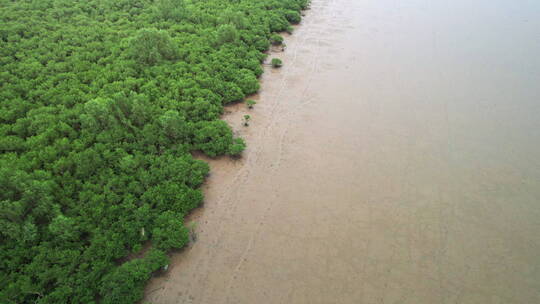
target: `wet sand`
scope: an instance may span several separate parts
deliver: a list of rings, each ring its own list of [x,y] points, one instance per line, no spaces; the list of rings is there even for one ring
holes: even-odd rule
[[[168,273],[153,279],[147,287],[145,302],[155,303],[540,303],[540,5],[537,1],[437,0],[313,0],[312,7],[293,35],[286,38],[287,50],[270,56],[283,58],[283,69],[266,69],[256,107],[249,111],[242,104],[229,107],[225,118],[249,144],[242,160],[220,159],[210,161],[212,173],[205,186],[206,204],[189,217],[197,223],[197,242],[173,256]],[[241,126],[244,113],[253,116],[250,127]]]

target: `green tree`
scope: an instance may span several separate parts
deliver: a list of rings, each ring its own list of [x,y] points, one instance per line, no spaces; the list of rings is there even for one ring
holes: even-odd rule
[[[177,51],[169,35],[166,31],[158,30],[154,28],[146,28],[138,31],[135,37],[130,42],[129,55],[136,60],[139,64],[153,65],[163,60],[170,60],[175,59],[177,55]]]
[[[232,156],[238,156],[245,150],[246,146],[245,141],[241,138],[235,138],[232,145],[229,148],[228,154]]]
[[[218,46],[220,46],[226,43],[234,43],[237,41],[238,37],[238,33],[235,26],[230,24],[222,24],[224,25],[220,25],[217,29],[217,33],[216,42]]]
[[[180,21],[187,16],[187,12],[186,5],[184,0],[157,0],[155,6],[155,11],[156,15],[165,20]]]

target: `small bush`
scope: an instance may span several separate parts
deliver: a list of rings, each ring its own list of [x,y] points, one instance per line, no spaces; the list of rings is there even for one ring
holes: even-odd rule
[[[289,34],[292,34],[294,30],[294,29],[293,27],[289,25],[289,27],[288,25],[285,31]]]
[[[301,17],[300,13],[296,11],[291,10],[286,12],[285,17],[289,22],[293,24],[297,24],[301,21]]]
[[[300,6],[302,10],[304,10],[308,8],[309,6],[309,2],[311,1],[307,0],[300,0],[296,2],[300,5]]]
[[[277,68],[281,67],[283,65],[282,61],[278,58],[273,58],[271,61],[271,63],[272,67]]]
[[[283,37],[277,34],[272,34],[269,39],[271,44],[274,45],[281,45],[283,41]]]
[[[239,156],[244,150],[246,146],[245,141],[241,138],[235,138],[233,144],[229,147],[229,151],[228,154],[232,156]]]
[[[270,31],[275,32],[280,32],[286,30],[289,25],[289,21],[283,15],[276,13],[272,13],[269,19],[269,21]]]
[[[254,100],[248,100],[247,99],[246,104],[249,109],[252,109],[253,107],[256,103],[256,101]]]

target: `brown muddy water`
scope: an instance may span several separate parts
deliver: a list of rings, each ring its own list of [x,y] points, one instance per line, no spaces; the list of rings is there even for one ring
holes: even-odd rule
[[[190,217],[197,222],[197,242],[173,256],[168,273],[153,279],[147,287],[145,302],[156,303],[540,303],[540,1],[491,0],[314,0],[302,23],[286,41],[288,50],[270,55],[282,58],[285,66],[277,71],[267,67],[257,105],[250,111],[243,105],[232,106],[225,118],[250,145],[241,160],[222,159],[210,161],[212,173],[205,187],[206,203]],[[250,127],[242,127],[242,116],[249,113],[253,118]]]

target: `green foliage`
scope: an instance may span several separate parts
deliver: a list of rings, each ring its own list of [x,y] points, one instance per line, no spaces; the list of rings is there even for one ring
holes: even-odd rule
[[[65,241],[73,241],[79,238],[80,234],[77,227],[77,221],[73,218],[69,218],[61,214],[53,219],[50,223],[48,227],[51,233],[58,239]]]
[[[309,7],[310,1],[311,0],[297,0],[296,3],[297,5],[298,3],[299,8],[303,10],[307,9]]]
[[[292,34],[294,29],[293,28],[293,27],[289,25],[285,30],[288,34]]]
[[[163,60],[171,60],[175,58],[177,51],[170,37],[166,31],[162,31],[152,28],[148,29],[141,29],[137,34],[130,42],[129,54],[133,58],[140,64],[153,65]]]
[[[258,81],[253,72],[247,69],[241,69],[235,78],[235,83],[239,86],[242,91],[243,95],[248,95],[256,93],[259,90],[260,86]]]
[[[200,188],[209,171],[208,164],[193,158],[191,152],[199,150],[211,157],[222,155],[239,156],[246,147],[242,138],[235,138],[230,127],[220,119],[225,103],[241,100],[260,89],[257,79],[262,73],[261,64],[275,32],[290,29],[290,22],[297,22],[297,12],[308,4],[306,0],[201,0],[99,0],[75,1],[61,0],[15,1],[0,0],[0,155],[0,303],[134,303],[141,298],[144,285],[153,272],[167,264],[166,250],[184,246],[188,240],[188,230],[184,227],[183,218],[189,211],[202,204],[203,196]],[[153,247],[140,258],[127,261],[127,255],[140,250],[147,241]]]
[[[122,304],[135,303],[143,296],[143,288],[152,273],[168,263],[168,259],[164,252],[160,250],[153,249],[148,252],[144,258],[126,262],[103,277],[100,287],[99,293],[102,298],[101,303],[106,304]]]
[[[271,63],[272,67],[277,68],[281,67],[283,64],[281,60],[282,59],[277,58],[273,58],[271,61]]]
[[[248,99],[250,100],[246,100],[246,104],[249,109],[252,109],[257,102],[254,100]]]
[[[230,147],[233,143],[233,138],[231,130],[226,122],[219,120],[207,122],[206,121],[197,123],[197,128],[194,134],[194,147],[199,150],[200,150],[209,156],[214,157],[218,155],[225,154],[229,151]]]
[[[275,33],[270,36],[270,43],[273,45],[281,45],[283,42],[283,37]]]
[[[192,127],[181,114],[177,111],[173,110],[169,110],[159,117],[159,122],[162,129],[166,137],[173,141],[173,142],[177,141],[184,142],[189,141],[189,137],[193,132]]]
[[[189,230],[183,224],[183,215],[170,211],[166,211],[158,216],[155,223],[154,228],[152,231],[152,237],[154,241],[154,246],[159,249],[166,250],[173,248],[182,248],[189,240]]]
[[[271,14],[269,22],[270,30],[272,32],[279,32],[287,30],[287,29],[290,25],[283,13],[281,13],[275,12]]]
[[[227,43],[233,43],[237,42],[238,38],[238,33],[235,26],[233,25],[227,24],[223,24],[225,25],[220,25],[217,29],[217,33],[216,42],[218,46],[220,46]]]
[[[157,0],[155,6],[155,12],[156,16],[160,18],[165,20],[169,20],[178,22],[182,20],[183,18],[187,17],[187,11],[186,6],[184,0]]]
[[[294,24],[298,24],[301,20],[301,16],[299,12],[297,11],[292,10],[288,10],[285,14],[285,18],[291,23]]]
[[[245,150],[246,146],[246,145],[243,139],[241,138],[236,138],[233,140],[233,144],[229,146],[229,149],[228,154],[232,156],[239,156]]]
[[[243,116],[244,120],[244,126],[249,126],[249,122],[251,118],[251,116],[249,115],[245,115]]]

